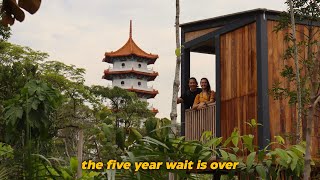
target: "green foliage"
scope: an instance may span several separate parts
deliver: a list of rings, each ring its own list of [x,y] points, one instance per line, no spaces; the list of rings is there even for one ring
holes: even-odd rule
[[[5,144],[1,142],[0,143],[0,160],[4,158],[13,158],[13,148],[9,145]]]
[[[142,137],[137,137],[136,140],[127,151],[126,156],[123,157],[123,161],[138,162],[142,161],[147,162],[169,162],[175,162],[179,161],[183,162],[186,160],[197,162],[195,161],[200,160],[206,161],[212,156],[212,152],[211,145],[218,141],[212,142],[186,141],[184,137],[177,137],[172,134],[171,129],[170,121],[167,119],[150,119],[145,122],[145,126],[147,134],[147,136]],[[182,170],[168,170],[164,167],[161,167],[160,170],[153,171],[147,170],[140,170],[136,173],[134,170],[124,171],[119,172],[118,177],[122,179],[168,179],[168,172],[172,172],[176,174],[181,178],[192,177],[191,175]],[[208,135],[207,137],[212,137],[212,135]]]
[[[0,25],[0,41],[4,41],[8,40],[11,35],[11,31],[10,27],[5,27],[7,26]],[[1,50],[1,45],[0,48]]]
[[[294,67],[289,62],[293,60],[294,51],[295,47],[293,42],[296,42],[298,51],[298,59],[300,66],[299,71],[304,73],[300,74],[302,92],[301,96],[302,102],[302,107],[304,107],[311,102],[312,98],[311,97],[319,93],[320,81],[320,73],[319,69],[320,65],[317,56],[318,52],[317,48],[318,44],[319,31],[313,25],[315,21],[319,21],[319,15],[320,13],[319,8],[320,2],[316,1],[310,1],[292,0],[296,22],[304,20],[306,23],[307,31],[301,32],[298,27],[296,31],[298,37],[304,37],[299,39],[294,39],[292,33],[287,29],[291,28],[290,15],[289,13],[283,13],[281,19],[275,29],[276,32],[283,31],[287,32],[284,39],[288,46],[283,57],[285,64],[284,68],[280,72],[281,76],[285,78],[284,82],[275,82],[270,92],[273,97],[277,100],[289,98],[289,104],[293,105],[297,103],[297,89],[289,87],[292,85],[297,86],[297,82],[295,81],[296,71]],[[303,108],[303,113],[306,114],[306,108]],[[287,5],[288,1],[286,1]]]
[[[6,102],[6,105],[4,109],[4,117],[6,120],[6,128],[8,132],[8,139],[11,141],[17,141],[21,138],[19,134],[23,132],[26,128],[28,123],[31,129],[31,136],[35,138],[39,137],[42,138],[48,138],[52,121],[50,117],[59,104],[60,100],[60,94],[56,90],[49,86],[45,83],[40,81],[31,80],[21,89],[21,93],[14,98]]]
[[[165,136],[155,133],[168,127],[166,126],[157,125],[161,120],[151,119],[145,123],[148,136],[143,137],[131,146],[126,156],[123,157],[123,161],[137,162],[141,161],[152,162],[180,161],[189,160],[195,162],[199,160],[206,161],[215,156],[220,157],[220,161],[226,161],[239,162],[237,169],[227,171],[228,175],[226,179],[231,178],[236,174],[240,174],[241,178],[258,176],[262,179],[267,179],[272,177],[275,179],[280,176],[280,173],[285,173],[287,177],[300,178],[303,172],[303,158],[305,151],[305,144],[292,145],[286,148],[284,146],[284,139],[279,136],[275,136],[276,142],[271,142],[268,146],[263,149],[259,149],[254,144],[254,135],[251,134],[241,135],[238,129],[234,130],[230,137],[223,141],[221,137],[213,137],[211,132],[204,132],[201,137],[201,141],[187,141],[182,137],[176,137],[169,132]],[[168,170],[164,167],[156,171],[144,170],[139,170],[139,172],[129,171],[119,171],[118,177],[124,179],[167,179],[169,171],[183,178],[194,178],[186,174],[186,170]],[[260,124],[253,120],[247,124],[251,127],[257,128]],[[281,146],[281,148],[269,149],[271,145]]]

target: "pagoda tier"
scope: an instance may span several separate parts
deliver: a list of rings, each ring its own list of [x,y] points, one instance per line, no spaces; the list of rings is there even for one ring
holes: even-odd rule
[[[145,89],[132,88],[134,87],[126,88],[126,87],[123,89],[127,89],[129,91],[134,92],[136,93],[138,97],[144,97],[148,99],[153,98],[158,94],[159,94],[158,90],[153,89],[143,90]]]
[[[103,78],[109,80],[113,80],[114,77],[123,77],[133,75],[139,79],[146,79],[148,81],[153,81],[158,76],[158,72],[154,71],[145,71],[137,70],[133,68],[129,70],[117,70],[107,69],[104,71],[104,75]]]
[[[152,108],[151,111],[155,114],[157,114],[159,112],[158,109],[154,108]]]
[[[130,32],[128,41],[125,43],[126,44],[116,51],[112,52],[107,52],[105,53],[105,57],[103,60],[103,62],[113,63],[114,58],[119,57],[127,57],[133,55],[141,58],[147,61],[147,64],[154,64],[156,60],[158,57],[158,55],[149,53],[147,53],[140,48],[134,41],[132,38],[132,29],[131,20],[130,23]]]
[[[122,58],[132,57],[130,58],[135,59],[139,62],[144,62],[148,65],[153,64],[155,63],[156,59],[152,59],[146,58],[139,56],[131,54],[132,55],[126,56],[112,57],[106,58],[105,56],[102,60],[102,62],[106,62],[112,64],[115,60],[124,59]]]

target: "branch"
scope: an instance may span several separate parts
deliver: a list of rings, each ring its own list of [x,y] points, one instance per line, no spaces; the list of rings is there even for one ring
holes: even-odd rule
[[[96,141],[96,138],[94,141],[97,151],[98,158],[101,162],[102,160],[100,156],[100,151],[98,145]]]

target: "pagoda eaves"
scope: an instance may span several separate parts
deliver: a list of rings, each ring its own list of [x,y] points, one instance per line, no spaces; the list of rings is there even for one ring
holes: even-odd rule
[[[121,57],[133,55],[138,56],[136,57],[146,58],[147,61],[148,59],[148,64],[154,64],[156,60],[159,56],[155,54],[147,53],[140,48],[134,41],[132,37],[132,29],[131,20],[130,23],[130,32],[128,41],[125,43],[126,44],[116,51],[112,52],[106,52],[105,54],[105,58],[103,59],[103,63],[104,62],[112,63],[114,57]]]
[[[118,75],[133,74],[142,76],[147,77],[148,81],[153,81],[158,76],[158,72],[155,71],[145,72],[137,70],[136,70],[133,68],[129,70],[118,70],[107,69],[104,71],[104,75],[103,78],[108,80],[112,80],[114,75]]]

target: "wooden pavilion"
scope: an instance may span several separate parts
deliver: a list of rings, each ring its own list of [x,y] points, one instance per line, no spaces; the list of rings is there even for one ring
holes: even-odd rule
[[[296,117],[295,107],[289,105],[287,100],[281,101],[275,100],[268,93],[274,83],[283,79],[280,74],[280,70],[284,67],[283,55],[287,46],[286,42],[284,41],[285,31],[274,32],[274,29],[278,22],[281,12],[264,9],[257,9],[246,11],[193,22],[187,23],[181,25],[181,44],[183,45],[181,67],[181,80],[182,94],[187,90],[187,82],[190,76],[190,53],[195,52],[216,55],[212,57],[216,64],[216,104],[199,111],[181,109],[181,126],[182,135],[185,135],[187,139],[198,139],[203,131],[208,130],[212,130],[219,137],[228,137],[236,126],[242,134],[249,133],[249,127],[244,123],[251,119],[255,119],[264,126],[259,127],[256,133],[258,147],[265,147],[274,136],[279,135],[286,135],[294,132],[295,126],[293,122]],[[320,124],[315,122],[313,127],[312,144],[312,152],[313,156],[318,156],[320,147]],[[307,22],[299,21],[297,27],[298,31],[307,32],[306,26]],[[320,26],[320,22],[313,22],[313,26]],[[298,38],[304,38],[300,34]],[[197,60],[200,64],[202,60]]]

